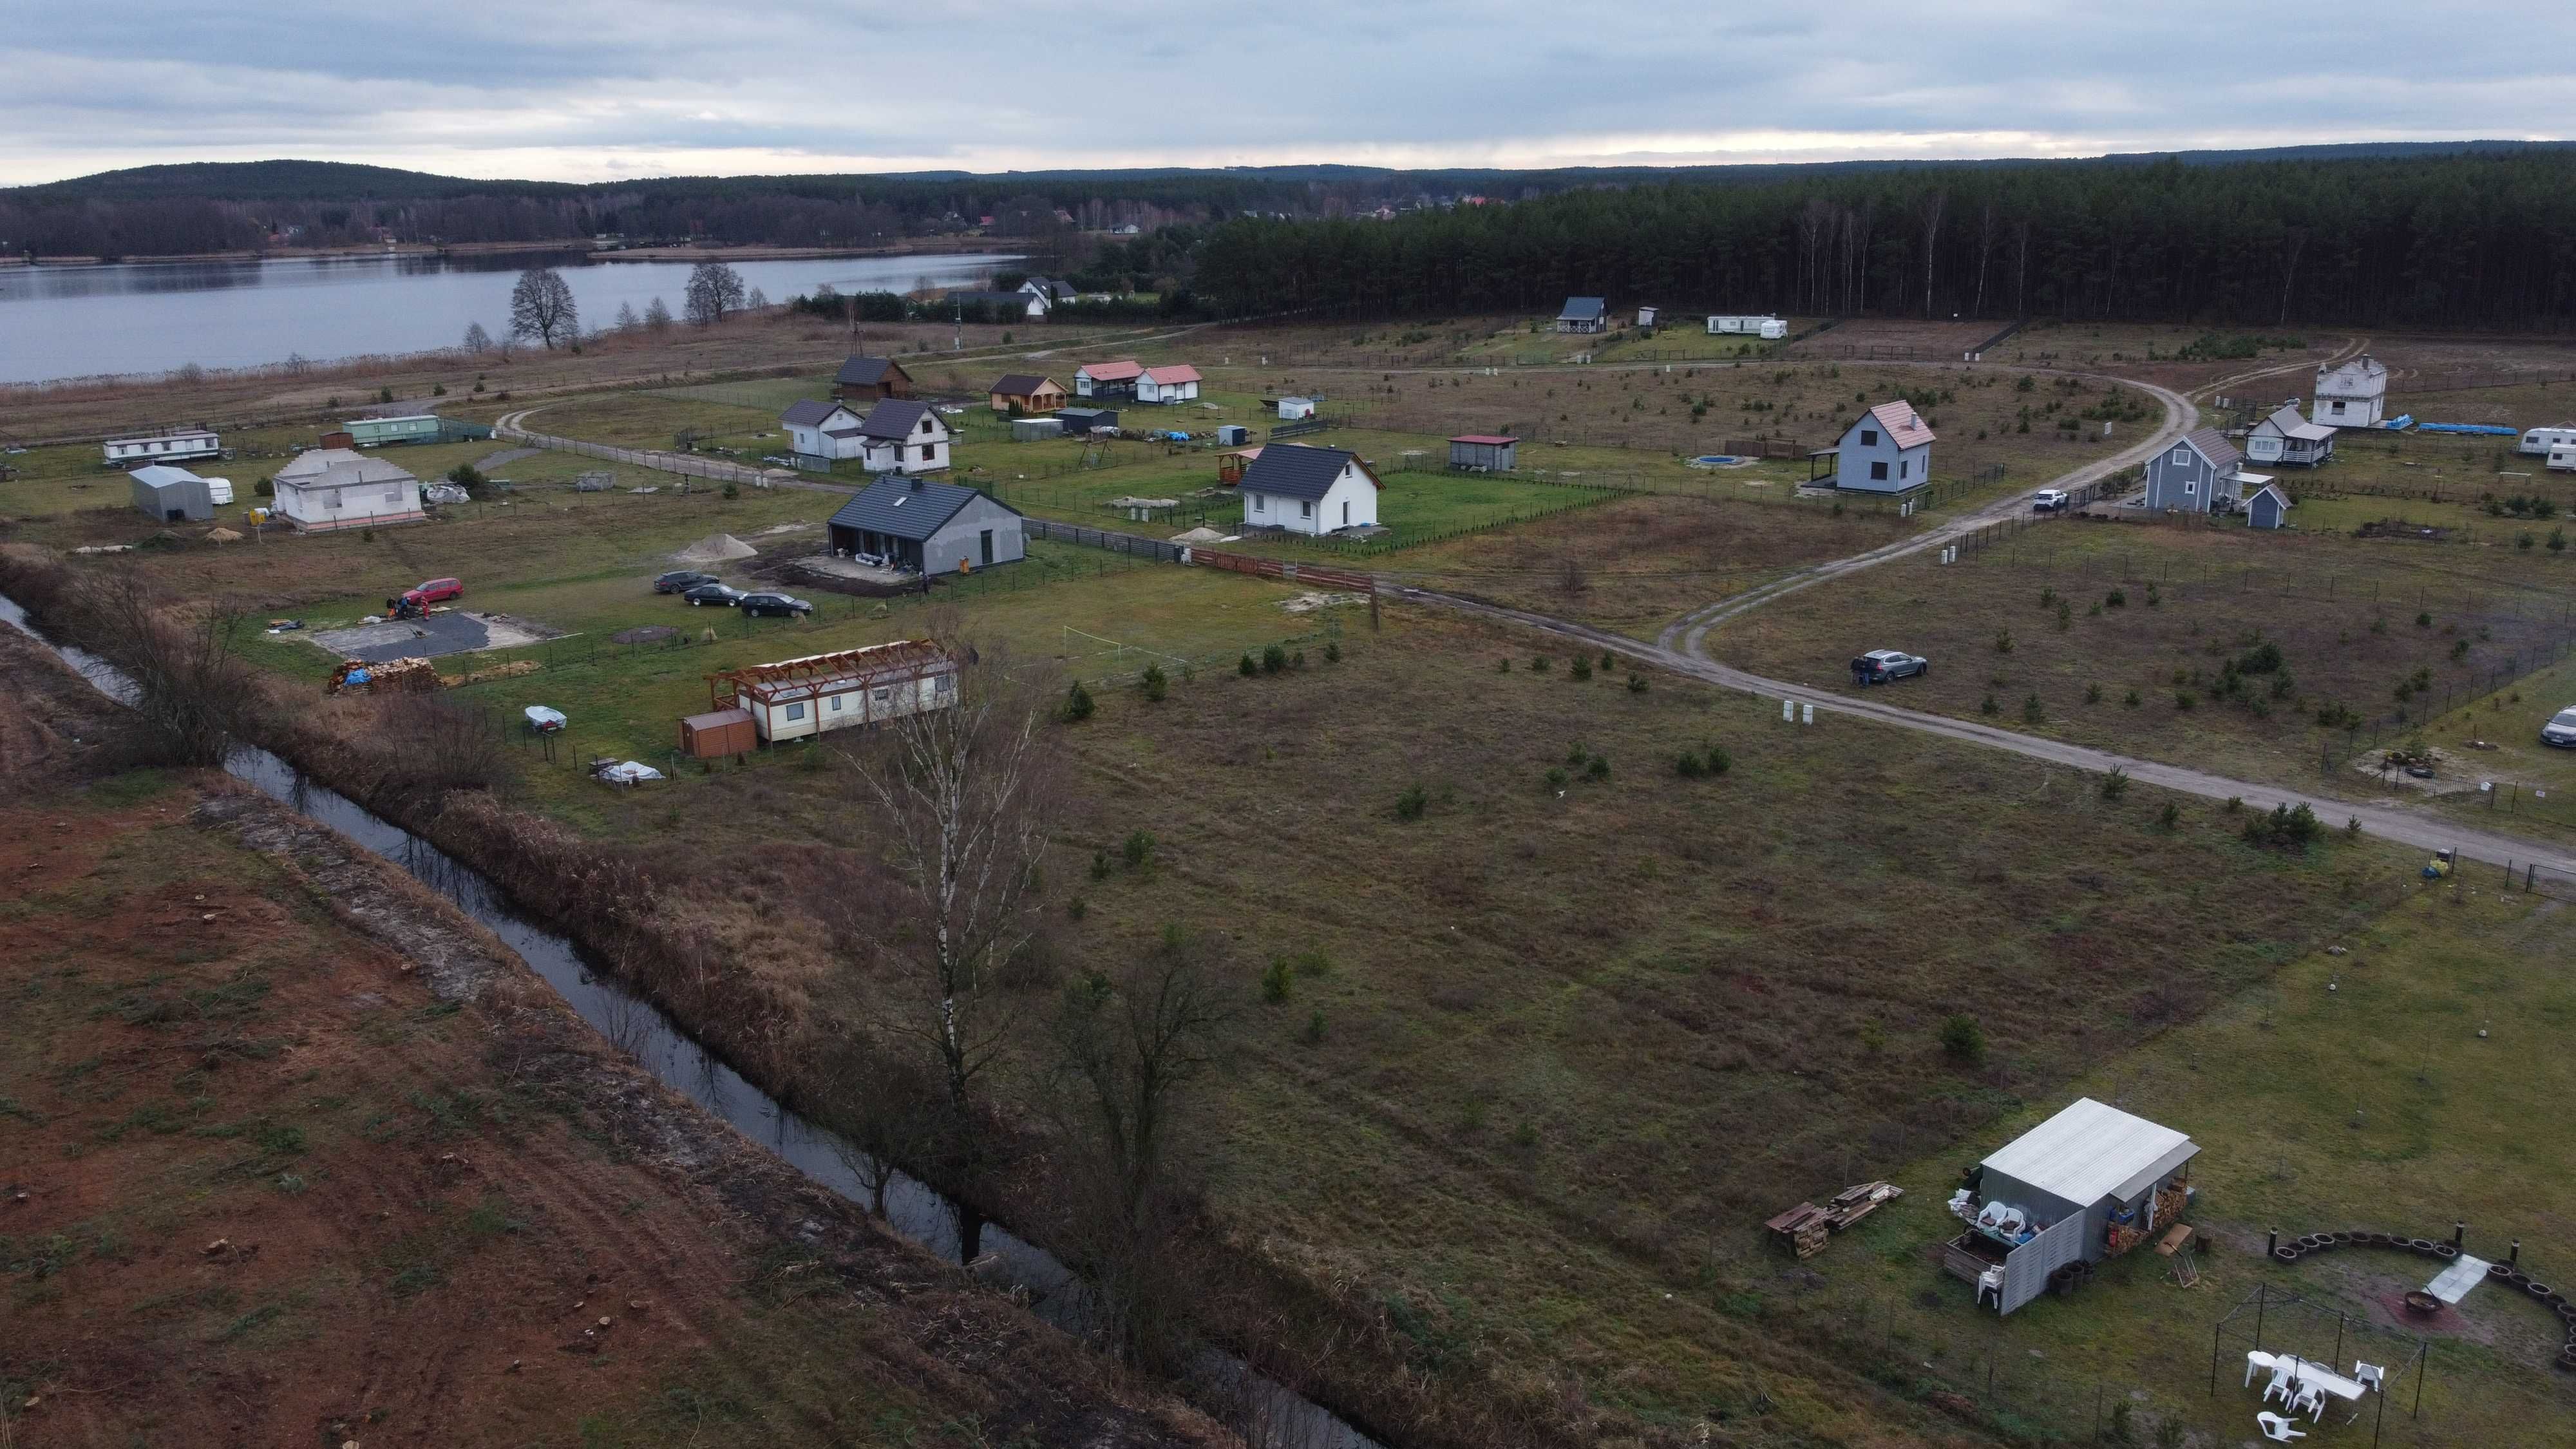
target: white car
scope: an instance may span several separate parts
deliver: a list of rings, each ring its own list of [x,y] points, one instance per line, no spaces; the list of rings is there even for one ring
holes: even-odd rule
[[[2559,711],[2540,731],[2540,739],[2543,744],[2563,748],[2576,748],[2576,705]]]
[[[2053,488],[2041,490],[2033,496],[2033,510],[2039,512],[2049,512],[2063,510],[2071,500],[2068,491]]]

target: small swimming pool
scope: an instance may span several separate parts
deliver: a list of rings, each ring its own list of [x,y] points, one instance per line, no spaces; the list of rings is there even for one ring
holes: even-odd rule
[[[1690,459],[1689,463],[1693,466],[1713,468],[1743,466],[1755,460],[1734,455],[1711,454],[1698,456]]]

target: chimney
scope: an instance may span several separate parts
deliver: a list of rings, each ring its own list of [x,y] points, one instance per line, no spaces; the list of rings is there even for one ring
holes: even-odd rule
[[[915,493],[923,491],[925,480],[921,475],[913,475],[910,480],[911,488]]]

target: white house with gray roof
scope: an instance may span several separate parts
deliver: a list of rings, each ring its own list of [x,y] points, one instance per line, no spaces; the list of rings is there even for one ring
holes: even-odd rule
[[[2153,512],[2230,512],[2238,501],[2243,453],[2215,428],[2203,427],[2178,439],[2145,465],[2146,507]]]
[[[2339,428],[2376,426],[2384,419],[2387,384],[2387,369],[2366,352],[2344,362],[2318,366],[2310,417],[2314,423]]]
[[[1319,536],[1377,525],[1377,495],[1384,485],[1360,458],[1342,449],[1274,443],[1262,449],[1240,478],[1246,528],[1275,528],[1294,533]]]
[[[872,473],[922,474],[947,470],[950,465],[950,432],[933,406],[921,401],[889,399],[875,404],[858,428],[863,468]]]
[[[2304,419],[2296,406],[2284,405],[2248,431],[2245,452],[2253,461],[2269,464],[2289,464],[2314,467],[2330,460],[2334,451],[2335,428]]]
[[[862,415],[844,403],[826,400],[804,400],[791,404],[779,418],[789,436],[793,453],[826,462],[860,458],[863,450]]]
[[[314,448],[298,454],[272,477],[275,512],[300,532],[318,532],[425,521],[420,483],[414,475],[381,457],[342,448]]]

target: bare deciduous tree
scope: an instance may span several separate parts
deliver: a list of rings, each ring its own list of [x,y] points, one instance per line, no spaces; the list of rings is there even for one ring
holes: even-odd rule
[[[134,686],[125,701],[138,713],[145,732],[145,747],[153,761],[175,765],[220,767],[230,756],[254,706],[253,673],[235,651],[238,618],[210,611],[189,618],[170,609],[135,571],[120,568],[87,581],[76,608],[95,645],[122,668]]]
[[[1150,952],[1119,980],[1094,974],[1067,985],[1053,1026],[1061,1090],[1054,1093],[1072,1148],[1063,1158],[1079,1252],[1092,1269],[1105,1335],[1131,1359],[1157,1363],[1174,1344],[1185,1295],[1172,1242],[1186,1224],[1189,1209],[1173,1169],[1176,1142],[1194,1105],[1188,1089],[1212,1067],[1216,1031],[1230,1012],[1215,970],[1224,957],[1224,942],[1170,926]]]
[[[558,337],[578,338],[578,308],[570,288],[559,271],[550,268],[531,268],[521,273],[511,297],[512,334],[518,337],[536,337],[550,350]]]
[[[615,329],[621,331],[632,331],[641,325],[639,316],[630,302],[622,302],[615,319]]]
[[[996,969],[1029,938],[1035,923],[1035,878],[1055,809],[1055,772],[1039,737],[1053,681],[1033,671],[1015,676],[1002,662],[952,639],[942,641],[958,664],[952,703],[902,716],[886,725],[873,755],[852,757],[860,795],[874,807],[873,825],[885,840],[895,882],[876,919],[854,930],[886,969],[890,998],[882,1019],[888,1032],[927,1046],[936,1061],[950,1107],[963,1114],[974,1079],[991,1061],[1013,1026],[1008,1005],[993,999]]]
[[[697,325],[710,326],[720,322],[728,312],[740,309],[744,305],[745,286],[740,275],[726,263],[710,260],[696,263],[687,281],[684,294],[684,309],[688,320]]]
[[[469,323],[463,337],[463,348],[468,354],[479,356],[491,350],[493,344],[491,336],[480,322]]]
[[[651,331],[658,332],[666,330],[673,322],[672,314],[661,297],[655,296],[649,304],[644,315],[645,326]]]

